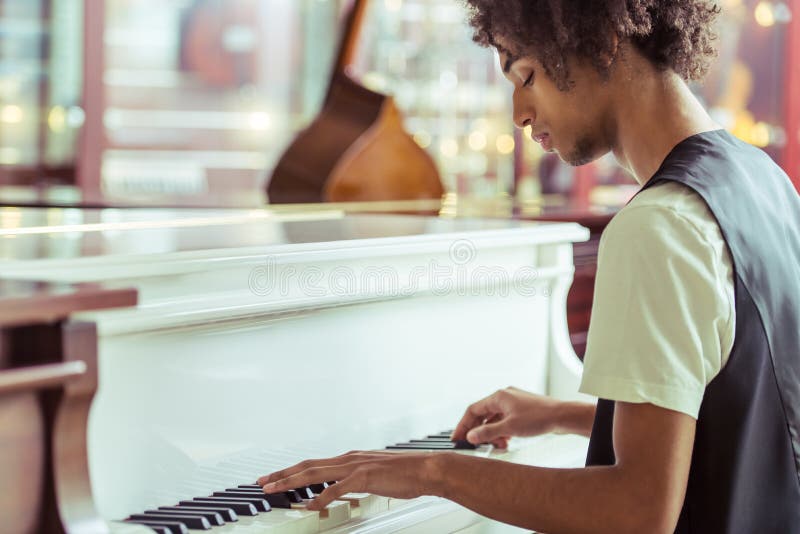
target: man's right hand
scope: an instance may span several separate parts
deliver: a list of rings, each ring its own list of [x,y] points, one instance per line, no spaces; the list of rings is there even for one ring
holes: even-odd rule
[[[553,398],[527,392],[513,387],[509,387],[498,391],[491,395],[470,405],[458,424],[452,436],[453,440],[467,440],[472,444],[490,443],[499,448],[507,448],[508,440],[513,436],[533,436],[556,431],[558,427],[558,407],[563,403]]]

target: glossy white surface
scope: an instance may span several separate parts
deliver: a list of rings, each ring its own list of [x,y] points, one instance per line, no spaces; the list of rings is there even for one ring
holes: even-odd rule
[[[525,235],[543,238],[548,235],[583,241],[589,236],[575,223],[542,223],[496,219],[453,219],[404,215],[347,215],[335,210],[298,213],[263,210],[181,210],[121,209],[87,210],[64,208],[0,208],[0,261],[84,259],[88,260],[155,257],[174,255],[189,257],[208,257],[209,251],[267,249],[273,252],[323,250],[368,246],[379,240],[381,244],[399,244],[410,239],[426,242],[449,237],[456,238],[467,233],[480,232],[486,237],[515,235],[515,230],[522,230]]]
[[[100,384],[89,422],[90,465],[94,492],[102,516],[111,519],[221,489],[218,483],[247,483],[270,470],[311,455],[332,455],[351,449],[376,448],[454,426],[467,404],[508,384],[559,396],[575,396],[581,367],[567,340],[565,298],[572,278],[571,243],[589,236],[579,225],[393,216],[291,215],[288,221],[264,212],[159,213],[164,227],[152,228],[145,212],[109,215],[100,212],[80,214],[88,227],[70,227],[67,215],[22,214],[17,232],[0,237],[0,268],[6,277],[66,281],[101,281],[114,286],[137,286],[141,302],[136,309],[81,314],[98,323],[100,335]],[[224,464],[262,450],[262,464],[243,471]],[[114,220],[124,226],[101,226]]]

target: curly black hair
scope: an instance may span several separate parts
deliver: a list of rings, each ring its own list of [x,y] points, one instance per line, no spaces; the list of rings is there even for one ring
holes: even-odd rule
[[[468,11],[470,24],[474,30],[474,41],[484,46],[493,46],[503,50],[494,39],[502,36],[505,41],[514,43],[515,50],[504,50],[513,56],[531,55],[539,60],[547,74],[561,90],[569,90],[570,84],[567,57],[574,56],[588,60],[602,76],[607,77],[610,67],[609,60],[618,56],[614,41],[614,33],[621,40],[628,40],[660,70],[672,69],[685,80],[700,80],[707,71],[709,58],[715,55],[713,22],[721,10],[716,3],[700,0],[615,0],[597,1],[575,0],[462,0]]]

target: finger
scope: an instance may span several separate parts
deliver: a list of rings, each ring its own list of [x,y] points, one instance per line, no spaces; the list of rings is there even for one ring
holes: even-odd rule
[[[328,506],[331,502],[338,499],[348,493],[359,491],[355,483],[355,474],[325,489],[322,493],[318,495],[307,505],[307,509],[313,511],[318,511],[323,509]]]
[[[269,483],[286,478],[295,474],[311,468],[335,466],[345,464],[354,461],[372,457],[378,453],[373,452],[352,451],[335,457],[323,459],[306,460],[285,469],[260,477],[255,483],[262,486]]]
[[[497,393],[495,393],[470,405],[456,427],[451,437],[452,440],[463,440],[471,429],[484,423],[484,421],[493,417],[502,411],[498,405]]]
[[[478,444],[490,442],[496,439],[504,437],[509,435],[505,420],[500,420],[500,421],[492,423],[480,425],[470,430],[466,435],[466,439],[473,444]]]
[[[492,444],[496,448],[503,448],[503,440],[509,438],[509,436],[501,436],[487,442]],[[484,425],[501,421],[504,416],[497,414],[487,419],[483,423]]]
[[[501,414],[495,414],[490,417],[486,419],[481,423],[483,424],[487,424],[496,422],[500,421],[503,417],[503,415]]]
[[[492,445],[497,449],[506,449],[508,448],[508,444],[509,438],[505,436],[496,439],[491,442]]]
[[[280,480],[284,479],[298,473],[314,467],[323,467],[332,465],[336,465],[340,463],[340,457],[333,457],[335,458],[312,460],[305,460],[299,463],[284,469],[259,477],[256,483],[261,486]]]
[[[365,462],[354,462],[341,465],[312,467],[302,471],[268,483],[263,486],[263,491],[268,494],[280,492],[317,483],[333,480],[340,481],[348,476],[360,465]]]

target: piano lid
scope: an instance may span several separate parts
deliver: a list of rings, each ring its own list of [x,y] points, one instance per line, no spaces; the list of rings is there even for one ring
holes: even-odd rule
[[[520,243],[553,240],[585,241],[588,237],[587,231],[575,223],[549,223],[494,219],[451,219],[432,217],[373,214],[346,215],[336,210],[311,212],[279,213],[269,210],[199,210],[131,209],[11,208],[0,208],[0,265],[22,267],[29,261],[56,260],[115,258],[172,259],[194,257],[225,256],[235,249],[242,254],[255,253],[274,254],[328,251],[351,247],[368,248],[450,241],[461,238],[492,240],[501,239],[518,239]]]

